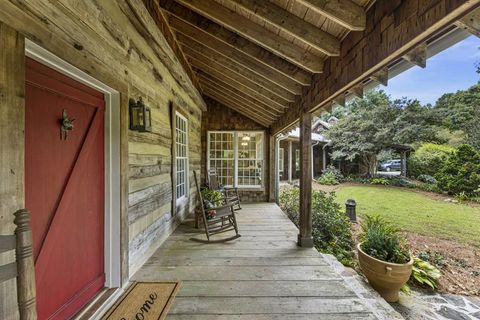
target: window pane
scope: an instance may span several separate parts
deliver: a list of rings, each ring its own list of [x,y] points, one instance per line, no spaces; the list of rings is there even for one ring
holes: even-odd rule
[[[220,133],[216,132],[217,133],[209,133],[209,136],[211,149],[209,153],[209,159],[208,161],[210,170],[216,170],[219,181],[222,185],[229,186],[233,186],[233,182],[234,178],[233,174],[234,158],[233,137],[233,133],[229,132],[224,132]],[[215,148],[212,151],[212,145]]]

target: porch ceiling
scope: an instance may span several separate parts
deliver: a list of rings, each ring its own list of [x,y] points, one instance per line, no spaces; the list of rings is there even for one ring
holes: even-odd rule
[[[323,72],[324,61],[330,57],[339,56],[342,41],[350,31],[363,31],[366,26],[366,9],[376,0],[274,0],[266,1],[244,0],[145,0],[150,12],[155,19],[165,19],[182,51],[194,73],[202,93],[268,127],[277,121],[285,111],[291,107],[303,92],[303,88],[312,85],[312,75]]]

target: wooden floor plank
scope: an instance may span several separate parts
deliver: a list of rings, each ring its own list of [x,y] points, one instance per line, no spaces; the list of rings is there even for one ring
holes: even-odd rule
[[[356,313],[334,314],[300,314],[270,314],[228,315],[206,314],[207,315],[184,314],[167,315],[167,320],[372,320],[376,319],[371,313]]]
[[[256,258],[246,257],[241,258],[237,257],[229,258],[221,258],[215,257],[211,258],[183,256],[178,257],[164,256],[156,256],[148,261],[145,266],[151,265],[160,266],[223,266],[300,266],[312,266],[327,265],[324,259],[320,257],[254,257]]]
[[[182,280],[182,286],[167,318],[173,320],[265,320],[356,319],[371,320],[376,319],[369,308],[348,286],[340,275],[335,272],[316,249],[299,248],[296,243],[298,230],[277,205],[270,203],[243,204],[237,216],[241,238],[227,243],[205,244],[192,241],[191,238],[206,239],[202,230],[193,228],[193,220],[185,220],[134,276],[135,280]],[[216,235],[216,239],[230,235]]]
[[[144,265],[140,271],[135,275],[134,280],[154,280],[160,278],[167,280],[202,280],[207,281],[230,280],[255,280],[259,281],[264,280],[337,280],[341,279],[337,274],[333,272],[329,266],[183,266],[169,267]]]
[[[359,299],[351,298],[346,298],[342,299],[338,298],[300,297],[177,297],[170,311],[171,314],[182,314],[186,313],[199,314],[291,314],[300,313],[307,314],[311,313],[322,314],[357,312],[365,312],[368,310]]]
[[[343,281],[334,281],[330,280],[326,281],[264,281],[260,282],[252,280],[250,281],[193,281],[183,282],[184,289],[179,294],[179,296],[202,297],[210,296],[215,297],[307,297],[355,297],[354,293],[344,285]]]

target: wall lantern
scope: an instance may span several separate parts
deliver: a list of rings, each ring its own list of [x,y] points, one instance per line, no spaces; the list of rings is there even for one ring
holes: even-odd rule
[[[130,127],[130,130],[133,130],[141,132],[151,132],[151,112],[150,108],[145,105],[141,97],[136,103],[134,99],[129,100]]]

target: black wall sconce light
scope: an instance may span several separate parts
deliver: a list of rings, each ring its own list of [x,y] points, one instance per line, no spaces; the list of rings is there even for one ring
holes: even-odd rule
[[[130,99],[129,102],[130,126],[130,130],[142,132],[151,132],[151,112],[150,108],[145,105],[141,97],[135,103],[135,99]]]

